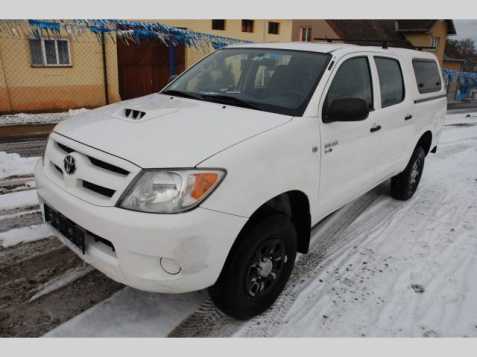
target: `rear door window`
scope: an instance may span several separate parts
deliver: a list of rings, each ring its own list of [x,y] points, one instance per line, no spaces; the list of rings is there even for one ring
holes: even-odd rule
[[[413,59],[413,66],[418,88],[420,93],[427,93],[440,91],[442,87],[441,79],[438,68],[437,64],[434,60],[420,59]]]
[[[381,97],[381,105],[383,108],[389,106],[397,104],[404,100],[404,86],[401,68],[399,61],[395,59],[383,57],[375,57],[374,59],[377,67],[379,78]]]

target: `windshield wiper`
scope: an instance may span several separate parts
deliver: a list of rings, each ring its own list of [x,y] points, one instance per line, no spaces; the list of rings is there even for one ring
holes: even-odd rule
[[[172,90],[166,90],[160,93],[170,95],[181,97],[193,99],[203,100],[203,96],[199,94],[188,92],[178,90],[174,90],[170,89]]]
[[[258,106],[237,97],[221,94],[201,94],[202,98],[207,99],[215,100],[221,103],[226,104],[234,104],[238,106],[245,107],[247,108],[261,110]]]

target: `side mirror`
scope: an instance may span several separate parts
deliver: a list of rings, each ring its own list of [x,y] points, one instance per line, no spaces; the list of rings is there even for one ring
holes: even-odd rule
[[[365,119],[368,117],[370,109],[368,103],[364,99],[358,98],[353,98],[341,98],[333,100],[329,106],[325,110],[323,117],[323,122],[327,123],[341,121],[339,122],[356,121],[360,121]]]
[[[178,76],[177,74],[174,74],[170,76],[167,83],[169,83],[176,79]]]

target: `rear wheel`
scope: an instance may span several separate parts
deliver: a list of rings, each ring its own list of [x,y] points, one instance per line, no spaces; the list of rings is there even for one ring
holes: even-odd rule
[[[243,320],[248,319],[263,312],[271,306],[284,288],[293,268],[296,255],[296,232],[293,224],[287,216],[282,214],[272,214],[253,223],[242,232],[238,238],[238,243],[233,249],[216,284],[209,289],[210,296],[215,304],[225,313],[235,318]]]
[[[423,172],[426,153],[422,147],[418,146],[414,151],[412,156],[405,170],[391,179],[391,196],[396,199],[401,200],[407,200],[412,197],[417,189],[419,183]]]

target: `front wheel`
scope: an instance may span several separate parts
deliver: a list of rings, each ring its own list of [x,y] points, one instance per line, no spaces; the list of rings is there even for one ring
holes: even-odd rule
[[[274,214],[254,222],[239,235],[237,245],[233,248],[221,274],[216,284],[208,290],[214,303],[225,313],[235,318],[242,320],[248,319],[263,312],[271,306],[284,288],[294,266],[296,254],[296,233],[294,225],[286,215],[280,214]]]
[[[391,196],[396,199],[401,200],[407,200],[412,197],[417,189],[419,183],[423,172],[426,153],[422,147],[418,146],[414,151],[408,164],[403,172],[395,176],[391,180]]]

